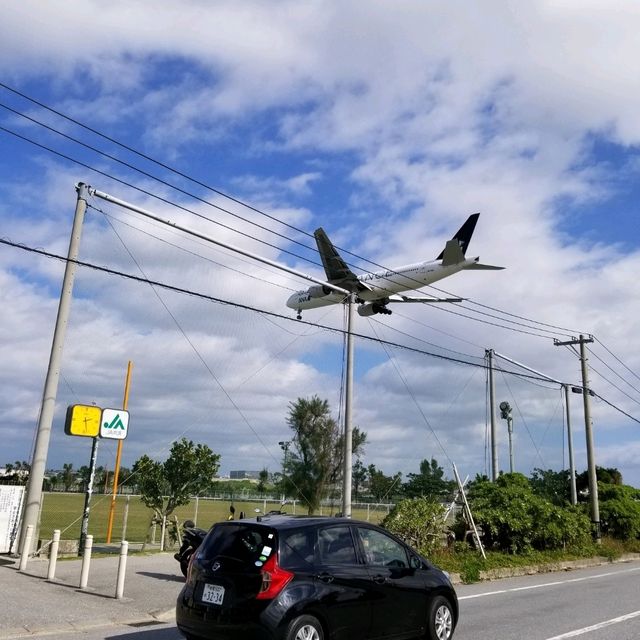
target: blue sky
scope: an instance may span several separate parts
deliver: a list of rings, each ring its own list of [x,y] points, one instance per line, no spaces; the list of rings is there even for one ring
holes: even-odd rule
[[[487,2],[480,9],[463,2],[339,2],[149,2],[25,2],[2,7],[0,25],[0,82],[253,208],[247,208],[148,161],[0,87],[0,102],[198,196],[197,201],[0,108],[0,126],[131,184],[131,188],[0,130],[0,237],[64,255],[79,181],[318,277],[322,275],[309,233],[321,225],[356,267],[369,269],[363,258],[388,267],[434,257],[471,212],[482,212],[468,253],[507,270],[458,274],[437,286],[468,300],[455,310],[413,305],[359,323],[359,333],[478,364],[488,347],[564,381],[579,382],[579,361],[570,349],[554,347],[552,339],[592,332],[592,387],[612,405],[636,418],[640,415],[640,357],[636,345],[640,232],[638,224],[638,9],[634,2],[599,3]],[[285,420],[289,401],[315,394],[328,398],[338,416],[342,346],[338,334],[282,319],[272,319],[84,270],[78,272],[47,466],[87,463],[90,444],[61,434],[65,407],[74,402],[119,403],[127,361],[134,360],[131,435],[123,449],[127,465],[145,452],[161,459],[180,434],[206,443],[222,455],[221,470],[280,468],[278,441],[290,437]],[[369,434],[365,460],[391,473],[416,471],[421,459],[433,457],[470,475],[486,470],[486,383],[483,369],[358,340],[354,421]],[[87,213],[80,254],[83,260],[288,316],[284,301],[306,283],[157,227],[97,199]],[[54,324],[63,265],[7,245],[0,247],[2,367],[0,390],[0,463],[29,459]],[[499,376],[497,394],[515,407],[516,468],[524,472],[567,465],[559,390],[510,376]],[[627,482],[640,486],[640,424],[598,399],[592,407],[598,464],[620,467]],[[586,468],[582,409],[577,395],[572,405],[577,468]],[[308,311],[304,320],[342,328],[341,308]],[[227,226],[222,228],[168,204],[167,200]],[[506,469],[506,430],[501,423],[500,462]],[[100,464],[113,465],[113,450],[105,444]],[[543,323],[568,329],[543,334]]]

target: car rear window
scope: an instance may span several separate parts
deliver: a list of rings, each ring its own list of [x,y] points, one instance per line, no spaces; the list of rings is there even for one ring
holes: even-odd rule
[[[244,524],[224,524],[216,525],[205,539],[203,543],[202,554],[209,559],[221,556],[234,559],[240,567],[245,568],[253,567],[258,568],[262,566],[277,549],[277,534],[275,530],[268,527]]]

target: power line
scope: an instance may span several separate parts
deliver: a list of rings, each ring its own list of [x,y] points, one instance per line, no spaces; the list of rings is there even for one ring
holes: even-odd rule
[[[330,332],[344,334],[346,330],[303,320],[297,320],[287,316],[241,303],[227,300],[173,285],[137,276],[103,266],[80,260],[71,260],[74,264],[94,270],[133,281],[157,286],[174,292],[191,296],[215,303],[240,309],[287,321],[314,327]],[[353,333],[354,337],[371,342],[388,345],[410,352],[456,363],[485,369],[486,365],[431,352],[390,341],[377,339],[362,333]],[[49,258],[65,262],[70,261],[67,257],[41,249],[14,242],[5,238],[0,238],[0,243],[9,246]],[[536,376],[500,369],[495,369],[510,375],[537,380],[545,380]]]
[[[42,108],[128,151],[168,171],[223,197],[304,235],[311,236],[308,232],[283,221],[216,188],[196,179],[181,171],[176,169],[113,138],[61,112],[25,94],[10,86],[0,82],[1,87]],[[158,177],[87,144],[35,119],[5,105],[0,105],[8,110],[68,139],[127,167],[198,200],[204,203],[245,221],[271,233],[272,233],[311,250],[311,247],[245,218],[224,208],[214,204],[198,196],[169,183]],[[565,328],[530,319],[470,300],[471,304],[532,323],[563,331],[572,331]],[[338,247],[341,251],[367,263],[394,274],[394,270],[386,269],[384,266],[344,249]],[[287,251],[283,251],[303,260],[312,261]],[[483,312],[470,309],[474,313],[484,314]],[[426,285],[417,280],[416,281],[421,287]],[[153,194],[143,191],[152,197],[158,197]],[[220,224],[205,217],[201,216],[216,224]],[[445,291],[429,285],[435,290]],[[194,212],[189,210],[193,215],[201,215]],[[237,230],[231,229],[237,233],[243,233]],[[501,325],[494,325],[503,328],[507,328]],[[174,203],[167,202],[175,206],[179,206]],[[506,322],[514,322],[509,320],[502,320]],[[253,238],[259,242],[263,241]]]

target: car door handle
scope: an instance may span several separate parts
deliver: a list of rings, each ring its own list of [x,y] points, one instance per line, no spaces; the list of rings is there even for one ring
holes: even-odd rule
[[[316,578],[325,583],[329,583],[333,582],[334,578],[334,576],[326,572],[317,575]]]
[[[373,577],[373,582],[377,584],[383,584],[387,582],[388,582],[388,578],[382,575],[379,574]]]

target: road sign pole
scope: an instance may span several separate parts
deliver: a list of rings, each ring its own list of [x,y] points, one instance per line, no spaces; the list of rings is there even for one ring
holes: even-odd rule
[[[115,465],[112,496],[109,513],[107,530],[106,543],[109,544],[111,540],[117,493],[122,449],[122,440],[118,440]],[[128,362],[125,384],[123,403],[123,410],[128,410],[128,404],[130,384],[131,374],[133,365],[132,360]]]
[[[90,463],[90,474],[85,496],[84,508],[81,526],[81,531],[79,547],[79,555],[84,554],[84,545],[88,532],[91,498],[93,490],[93,486],[97,456],[98,445],[99,441],[98,437],[94,437],[92,440],[92,445]]]

